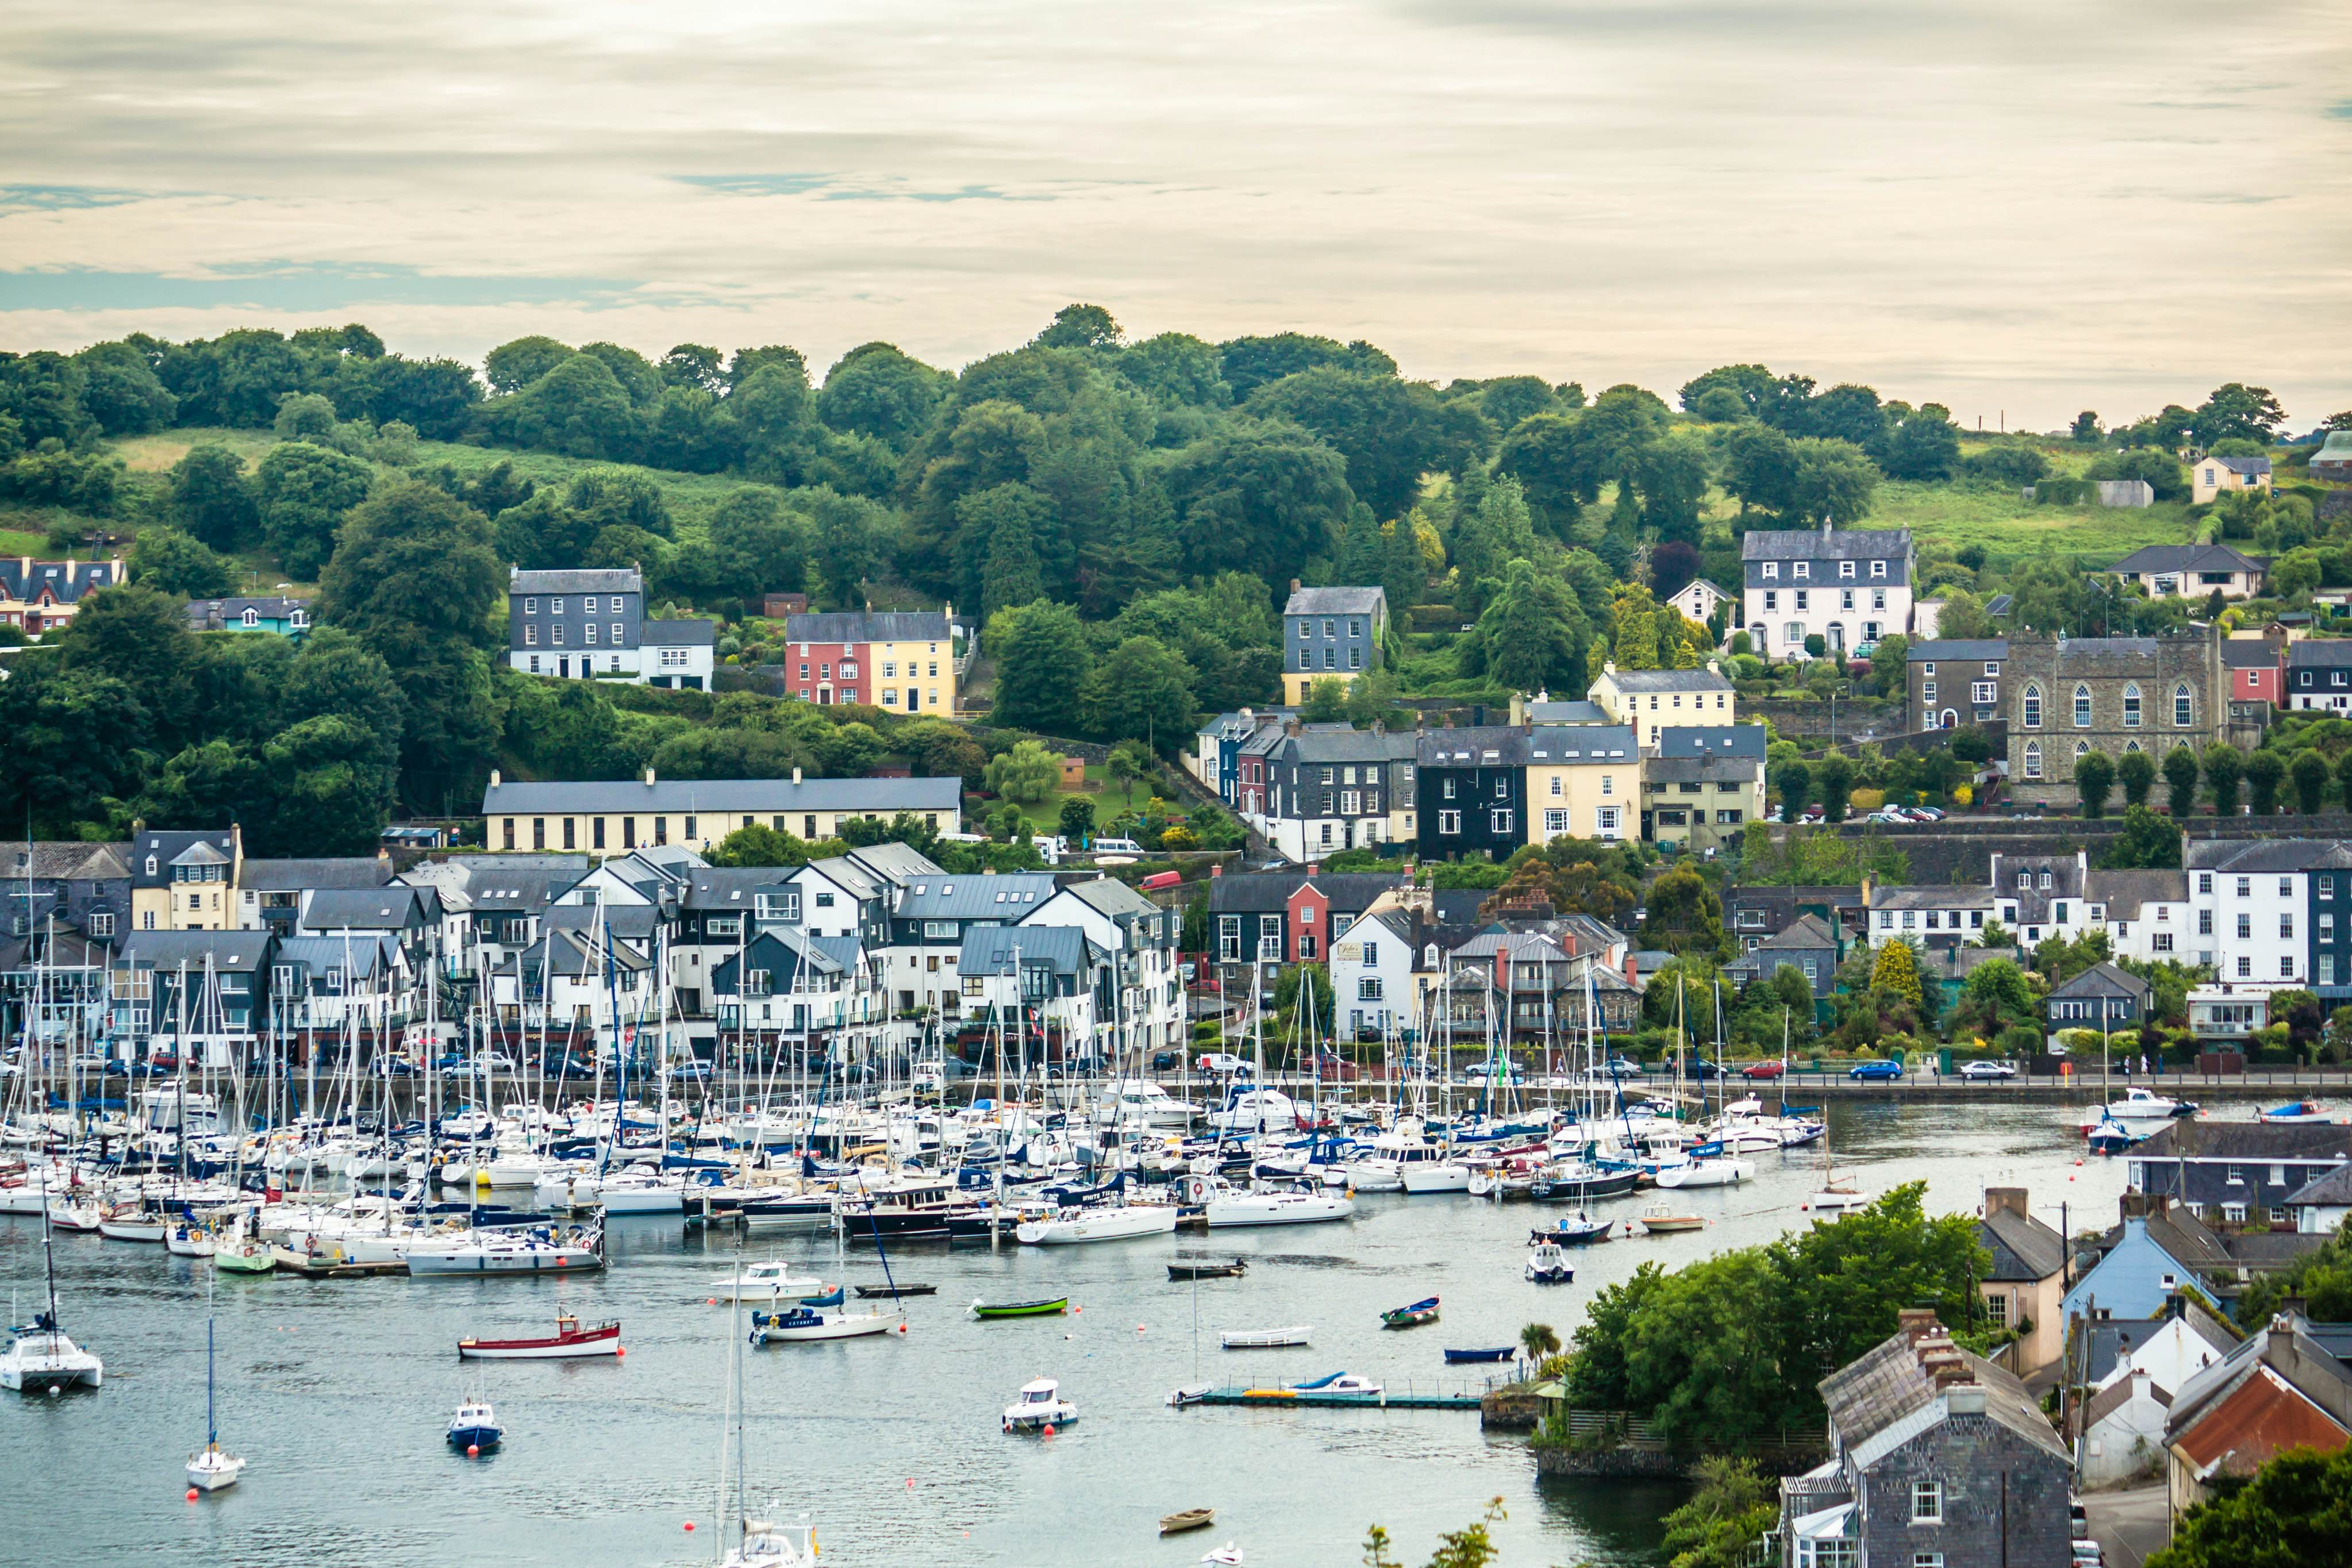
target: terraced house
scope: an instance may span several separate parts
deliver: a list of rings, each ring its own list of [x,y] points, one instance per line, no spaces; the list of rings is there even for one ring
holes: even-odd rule
[[[1813,658],[1808,640],[1820,637],[1824,655],[1838,657],[1895,633],[1907,634],[1912,625],[1916,552],[1907,530],[1836,530],[1825,522],[1819,531],[1750,530],[1742,538],[1744,621],[1759,655],[1777,661]]]

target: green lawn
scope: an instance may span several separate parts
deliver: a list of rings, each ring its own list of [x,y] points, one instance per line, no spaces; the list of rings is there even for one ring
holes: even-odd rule
[[[2105,566],[2135,550],[2152,544],[2189,542],[2194,535],[2183,504],[2175,501],[2143,510],[2040,506],[2025,502],[2011,489],[1887,481],[1880,485],[1874,508],[1860,526],[1874,529],[1907,528],[1921,541],[1936,540],[1956,547],[1979,543],[1995,557],[2020,558],[2045,555],[2078,557],[2085,566]]]

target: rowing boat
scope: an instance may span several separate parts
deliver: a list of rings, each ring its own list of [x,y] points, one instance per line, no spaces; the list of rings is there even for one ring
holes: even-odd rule
[[[1266,1329],[1224,1331],[1219,1336],[1222,1348],[1229,1350],[1297,1346],[1308,1344],[1312,1331],[1311,1326],[1298,1325]]]
[[[1001,1320],[1065,1314],[1068,1310],[1067,1297],[1039,1300],[990,1304],[979,1300],[972,1301],[970,1310],[972,1316],[982,1321]]]
[[[1214,1510],[1206,1507],[1181,1510],[1160,1518],[1159,1524],[1159,1533],[1163,1536],[1181,1533],[1208,1527],[1213,1523]]]
[[[1430,1298],[1403,1307],[1381,1313],[1383,1328],[1397,1329],[1422,1326],[1436,1321],[1439,1315],[1439,1298]]]
[[[902,1282],[895,1285],[877,1285],[860,1284],[855,1287],[855,1293],[861,1299],[896,1298],[934,1295],[939,1288],[934,1284]]]

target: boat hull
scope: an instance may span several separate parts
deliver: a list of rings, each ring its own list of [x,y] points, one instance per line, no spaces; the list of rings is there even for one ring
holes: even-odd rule
[[[1228,1350],[1259,1349],[1303,1346],[1309,1344],[1312,1331],[1310,1325],[1266,1330],[1229,1331],[1220,1335],[1221,1348]]]
[[[1174,1233],[1179,1213],[1173,1205],[1139,1205],[1061,1218],[1022,1224],[1015,1228],[1015,1238],[1024,1245],[1046,1247],[1104,1242]]]
[[[1355,1213],[1352,1199],[1319,1194],[1286,1194],[1276,1197],[1252,1195],[1212,1200],[1204,1206],[1206,1222],[1210,1229],[1331,1222],[1349,1218]]]
[[[982,1321],[994,1321],[1034,1317],[1062,1315],[1067,1311],[1067,1298],[1041,1301],[989,1305],[975,1301],[971,1308],[971,1316]]]
[[[821,1314],[824,1321],[804,1325],[770,1325],[754,1330],[751,1338],[755,1344],[825,1342],[884,1334],[902,1327],[904,1319],[897,1314]]]
[[[573,1333],[530,1339],[499,1341],[461,1340],[457,1350],[461,1360],[487,1360],[568,1359],[618,1355],[620,1349],[620,1325],[614,1323]]]

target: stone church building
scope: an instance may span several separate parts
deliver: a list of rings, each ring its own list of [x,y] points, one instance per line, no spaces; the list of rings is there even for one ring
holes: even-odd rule
[[[2158,766],[2174,747],[2185,744],[2198,751],[2230,735],[2229,673],[2221,659],[2218,627],[2196,625],[2162,637],[2098,638],[2011,637],[2002,677],[2008,710],[2008,781],[2015,800],[2071,808],[2078,800],[2073,783],[2075,759],[2095,749],[2118,761],[2127,751],[2147,751]]]

